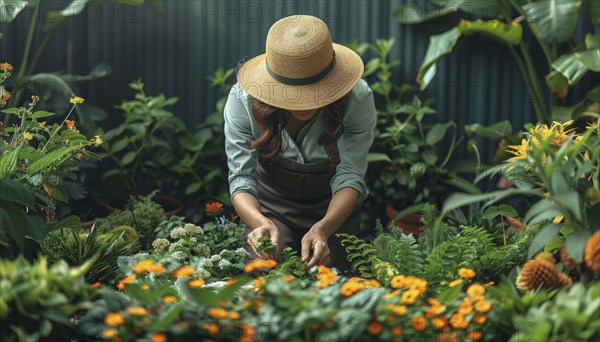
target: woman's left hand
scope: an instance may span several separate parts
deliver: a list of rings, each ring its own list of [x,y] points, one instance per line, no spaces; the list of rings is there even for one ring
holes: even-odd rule
[[[304,236],[301,242],[302,250],[301,249],[302,262],[309,262],[304,269],[308,269],[315,265],[323,264],[330,255],[330,251],[327,242],[328,237],[324,233],[323,234],[317,226],[313,226]],[[311,252],[312,250],[312,258],[311,256]]]

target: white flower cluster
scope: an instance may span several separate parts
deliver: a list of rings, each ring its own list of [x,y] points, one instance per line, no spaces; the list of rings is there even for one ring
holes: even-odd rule
[[[169,252],[173,252],[179,249],[180,249],[184,248],[185,240],[178,240],[178,241],[171,243],[169,247]]]
[[[170,237],[174,239],[178,239],[186,237],[188,233],[187,229],[186,229],[183,227],[179,227],[174,229],[170,232]]]
[[[197,278],[205,279],[210,277],[211,275],[212,274],[203,268],[197,268],[197,269],[192,275],[192,277]]]
[[[153,248],[157,251],[162,252],[168,249],[170,244],[170,243],[167,239],[161,238],[153,241],[152,244]]]
[[[213,262],[208,258],[204,257],[202,257],[198,259],[197,268],[209,268],[214,266]]]
[[[188,254],[182,251],[177,251],[172,253],[171,252],[171,256],[176,259],[181,260],[185,260],[188,256]]]
[[[188,223],[184,225],[184,227],[188,233],[193,234],[204,234],[204,232],[202,228],[193,224],[189,223]]]
[[[218,267],[222,269],[223,268],[231,266],[231,262],[229,260],[223,259],[219,261],[218,266]]]
[[[217,263],[221,261],[222,259],[220,255],[213,255],[210,257],[210,261],[214,263]]]
[[[234,251],[234,253],[239,255],[242,256],[249,255],[248,251],[242,247],[239,248]]]
[[[202,255],[206,256],[210,255],[210,249],[206,244],[200,243],[199,244],[195,244],[192,248],[195,253],[199,255]]]

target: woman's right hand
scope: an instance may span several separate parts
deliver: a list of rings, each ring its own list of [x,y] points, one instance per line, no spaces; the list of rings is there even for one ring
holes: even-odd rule
[[[277,227],[270,220],[262,225],[255,228],[249,233],[247,237],[247,241],[255,253],[257,255],[263,258],[273,259],[276,258],[279,245],[279,231]],[[264,253],[258,253],[257,250],[260,244],[257,240],[264,236],[270,236],[272,243],[275,247],[274,251],[268,254]]]

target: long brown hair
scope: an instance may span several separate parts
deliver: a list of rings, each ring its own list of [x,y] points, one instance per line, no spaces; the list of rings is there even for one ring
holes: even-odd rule
[[[269,105],[250,96],[252,114],[261,131],[260,136],[255,140],[249,141],[250,146],[257,150],[260,156],[267,159],[270,159],[279,154],[283,147],[283,142],[280,135],[287,123],[287,119],[286,110]],[[337,139],[343,132],[343,121],[348,101],[348,96],[346,95],[338,100],[326,106],[323,115],[323,121],[324,125],[323,130],[317,140],[318,144],[324,146]]]

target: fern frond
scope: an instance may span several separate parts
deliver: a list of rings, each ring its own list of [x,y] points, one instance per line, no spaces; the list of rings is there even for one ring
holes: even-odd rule
[[[342,238],[341,244],[346,250],[347,254],[347,259],[355,270],[359,271],[365,278],[373,277],[372,268],[372,263],[377,257],[377,250],[372,245],[353,235],[341,233],[335,235]]]

